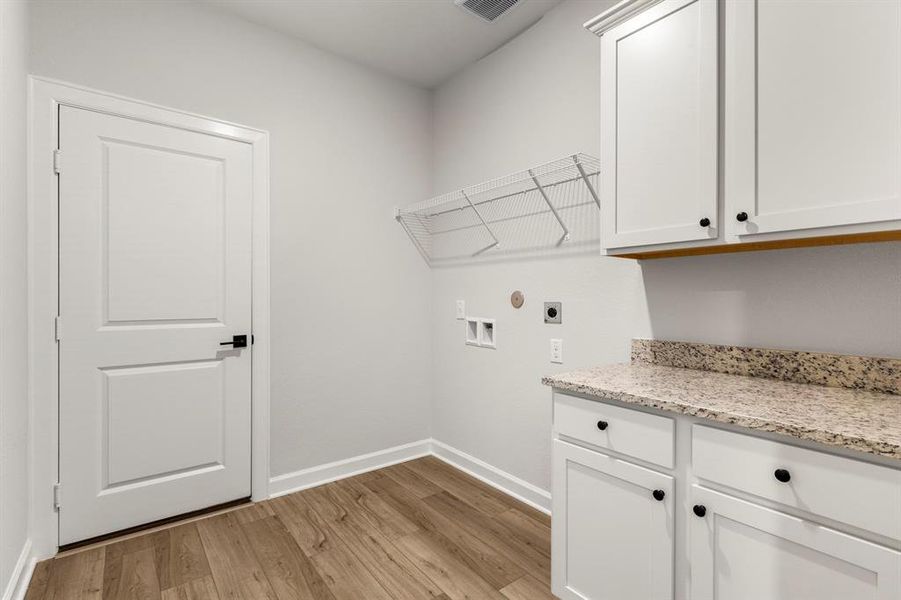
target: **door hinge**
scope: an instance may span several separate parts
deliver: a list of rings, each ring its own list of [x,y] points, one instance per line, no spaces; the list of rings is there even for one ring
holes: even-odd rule
[[[55,511],[59,511],[61,507],[61,484],[56,482],[53,486],[53,507]]]
[[[57,315],[54,319],[54,333],[55,341],[58,342],[61,340],[61,316]]]
[[[56,148],[53,152],[53,169],[55,174],[61,174],[61,150]]]

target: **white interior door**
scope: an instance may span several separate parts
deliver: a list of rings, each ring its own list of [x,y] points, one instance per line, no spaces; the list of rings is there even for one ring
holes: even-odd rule
[[[691,596],[694,600],[895,600],[901,596],[901,553],[808,521],[694,485],[692,489],[693,502],[706,508],[704,517],[690,516],[691,556]]]
[[[60,374],[60,545],[66,544],[251,495],[251,255],[252,151],[249,144],[210,135],[71,107],[61,107],[59,122],[61,161],[59,204]],[[247,334],[248,347],[239,350],[219,344]]]

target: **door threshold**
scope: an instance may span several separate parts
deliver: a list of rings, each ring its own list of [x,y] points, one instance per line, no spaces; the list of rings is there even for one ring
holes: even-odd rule
[[[238,499],[147,523],[60,546],[56,556],[58,557],[64,554],[78,550],[83,550],[90,547],[107,545],[140,534],[145,534],[153,530],[161,530],[181,524],[235,509],[252,503],[250,496]]]

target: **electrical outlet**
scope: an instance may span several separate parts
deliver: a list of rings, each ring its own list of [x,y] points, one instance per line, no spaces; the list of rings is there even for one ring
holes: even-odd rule
[[[465,300],[456,300],[456,319],[461,320],[465,319]]]
[[[563,347],[562,349],[563,339],[550,339],[550,360],[552,363],[563,364]]]

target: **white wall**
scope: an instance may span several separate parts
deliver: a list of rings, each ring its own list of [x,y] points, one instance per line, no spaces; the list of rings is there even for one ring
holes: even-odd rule
[[[273,476],[429,437],[430,274],[392,218],[392,206],[413,202],[428,194],[430,180],[429,95],[421,90],[357,66],[298,41],[192,2],[36,2],[32,12],[31,72],[268,130],[271,134],[272,470]]]
[[[26,349],[27,345],[26,316],[26,151],[27,47],[28,43],[27,10],[25,2],[2,0],[0,4],[0,597],[7,588],[26,541],[29,515],[28,502],[27,432],[28,426],[27,378]]]
[[[510,261],[434,270],[433,437],[545,489],[549,489],[550,391],[539,384],[540,375],[604,362],[627,361],[630,338],[641,337],[791,348],[831,352],[901,356],[901,243],[839,247],[637,262],[596,256]],[[441,86],[434,98],[434,193],[440,193],[579,151],[599,156],[599,40],[580,26],[611,4],[605,1],[570,0],[560,5],[529,31]],[[454,300],[465,298],[470,315],[497,318],[498,350],[464,347],[462,323],[454,320]],[[563,300],[563,326],[544,325],[541,316],[542,301]],[[552,365],[548,359],[550,337],[564,338],[564,366]],[[515,288],[525,291],[526,307],[516,312],[506,299]]]

